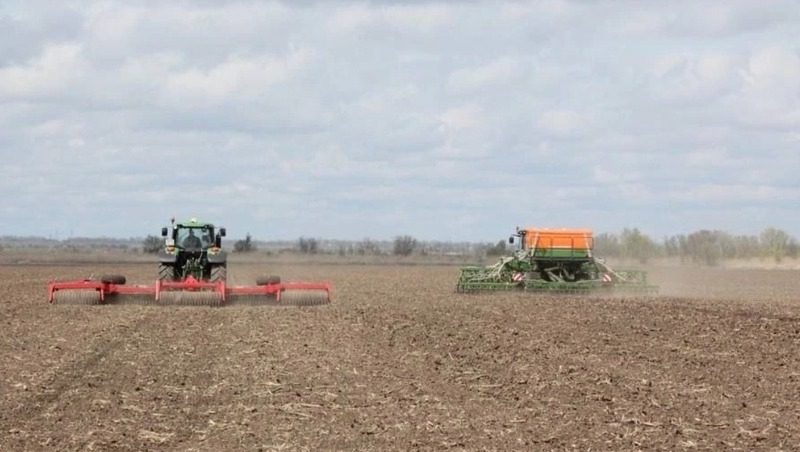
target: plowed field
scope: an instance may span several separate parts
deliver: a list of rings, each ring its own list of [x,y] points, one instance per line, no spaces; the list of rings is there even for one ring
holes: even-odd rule
[[[108,266],[0,266],[0,450],[165,450],[186,451],[261,450],[796,450],[800,442],[800,274],[789,271],[657,270],[650,278],[664,289],[656,299],[610,299],[516,294],[458,295],[453,290],[458,268],[446,266],[285,265],[268,269],[286,279],[331,280],[336,288],[333,304],[319,307],[194,307],[49,305],[45,301],[47,280],[108,273]],[[155,270],[149,263],[111,266],[137,284],[151,282]],[[247,283],[266,272],[256,264],[239,264],[229,269],[233,282]]]

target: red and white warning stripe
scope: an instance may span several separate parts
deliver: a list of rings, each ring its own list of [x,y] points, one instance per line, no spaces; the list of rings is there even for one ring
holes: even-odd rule
[[[610,274],[606,273],[604,273],[602,277],[603,282],[607,282],[608,283],[612,282],[612,278]]]
[[[525,277],[524,273],[518,272],[512,276],[513,281],[515,282],[519,282],[525,279]]]

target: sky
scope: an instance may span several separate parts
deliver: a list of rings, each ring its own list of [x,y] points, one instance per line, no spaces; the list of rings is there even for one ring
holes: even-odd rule
[[[227,227],[230,238],[252,234],[258,240],[315,237],[337,239],[388,239],[405,233],[424,240],[495,241],[508,236],[516,226],[587,227],[603,233],[636,227],[655,238],[707,228],[752,235],[772,225],[800,238],[800,9],[794,1],[539,1],[535,2],[465,1],[278,2],[260,1],[6,1],[0,2],[0,217],[0,235],[139,237],[158,233],[171,217],[195,217]]]

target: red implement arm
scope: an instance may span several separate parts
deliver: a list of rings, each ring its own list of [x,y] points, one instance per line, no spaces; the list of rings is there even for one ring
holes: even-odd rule
[[[156,301],[160,301],[162,292],[175,291],[188,291],[193,292],[210,290],[219,294],[222,301],[226,301],[226,284],[224,281],[214,282],[209,282],[198,280],[190,275],[185,281],[167,281],[157,280],[154,291]]]
[[[276,296],[277,301],[280,302],[282,292],[289,290],[316,290],[325,291],[329,298],[333,286],[329,283],[291,282],[286,282],[256,286],[235,286],[227,288],[227,294],[235,296],[240,295],[272,295]]]
[[[224,281],[214,282],[201,281],[191,277],[183,281],[167,281],[157,280],[154,286],[142,285],[132,285],[118,284],[89,279],[69,281],[54,281],[48,284],[48,302],[53,304],[57,291],[94,291],[98,292],[100,303],[104,303],[107,296],[121,294],[152,295],[157,303],[161,300],[162,294],[169,292],[212,292],[218,294],[222,304],[232,297],[241,296],[274,296],[279,303],[284,291],[325,291],[329,301],[333,286],[327,282],[322,283],[300,282],[289,282],[252,286],[227,286]]]
[[[100,301],[104,303],[106,295],[123,294],[156,294],[156,288],[152,286],[138,285],[131,285],[108,283],[95,280],[83,279],[85,280],[67,281],[57,281],[51,282],[48,286],[48,302],[53,303],[56,291],[65,290],[82,290],[89,291],[93,290],[99,292]]]

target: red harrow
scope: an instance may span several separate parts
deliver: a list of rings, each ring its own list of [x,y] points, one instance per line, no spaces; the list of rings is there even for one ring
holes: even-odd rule
[[[162,228],[161,234],[164,239],[164,246],[158,252],[158,279],[154,286],[142,285],[126,285],[126,278],[121,275],[105,275],[98,279],[88,279],[69,281],[52,281],[48,287],[48,302],[53,303],[96,304],[137,302],[141,304],[184,305],[202,305],[219,306],[231,304],[317,305],[330,303],[331,283],[283,282],[276,276],[264,277],[256,280],[256,286],[227,286],[227,252],[222,249],[222,238],[226,236],[226,229],[194,218],[179,223],[173,218],[169,227]]]
[[[119,275],[107,275],[97,279],[88,279],[68,281],[53,281],[48,286],[48,302],[53,303],[88,304],[106,304],[136,302],[140,304],[173,305],[196,305],[219,306],[238,304],[263,305],[316,305],[329,303],[332,287],[330,283],[291,282],[281,282],[278,277],[259,278],[256,286],[230,286],[223,280],[214,282],[199,280],[191,276],[182,281],[157,280],[155,285],[126,285],[126,277]]]

